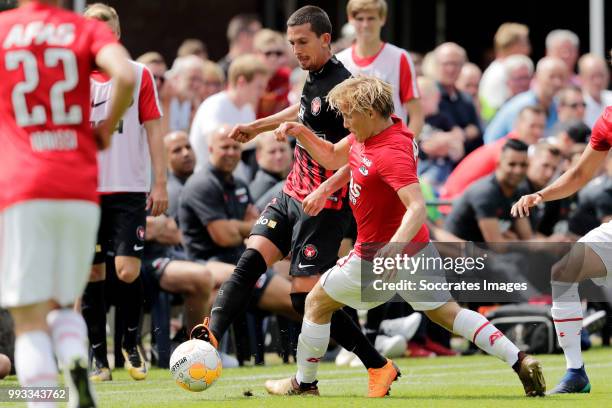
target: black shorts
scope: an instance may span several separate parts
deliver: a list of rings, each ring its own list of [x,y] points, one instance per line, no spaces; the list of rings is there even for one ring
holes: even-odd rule
[[[350,225],[351,213],[349,207],[338,210],[324,209],[315,217],[308,216],[303,211],[301,203],[283,192],[280,192],[266,207],[251,231],[251,235],[261,235],[271,240],[285,256],[292,252],[290,275],[295,276],[311,276],[324,273],[335,264],[338,258],[338,251],[342,240],[345,236]]]
[[[94,260],[94,264],[104,263],[107,252],[111,251],[116,256],[129,256],[142,259],[144,245],[146,221],[146,193],[118,193],[116,194],[102,195],[100,204],[101,210],[101,217]]]

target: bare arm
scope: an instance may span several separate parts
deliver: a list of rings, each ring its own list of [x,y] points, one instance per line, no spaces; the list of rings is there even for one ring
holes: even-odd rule
[[[218,245],[222,247],[232,247],[240,245],[243,241],[248,236],[255,221],[253,220],[245,221],[234,219],[221,219],[210,222],[207,226],[207,230],[210,235],[212,240]]]
[[[332,170],[337,170],[348,162],[349,146],[348,141],[346,137],[334,144],[321,138],[316,135],[309,129],[300,123],[294,122],[284,122],[275,132],[276,136],[278,140],[286,140],[288,135],[296,137],[300,143],[318,163],[327,169]]]
[[[230,133],[229,137],[243,143],[245,143],[253,139],[260,133],[267,131],[276,129],[281,123],[289,121],[296,121],[298,117],[299,107],[299,103],[288,107],[281,111],[275,114],[255,121],[247,124],[240,124],[235,126]]]
[[[410,242],[421,228],[426,220],[426,209],[424,200],[419,183],[413,183],[398,190],[397,193],[400,199],[405,206],[407,210],[399,227],[390,240],[390,242]]]
[[[409,120],[408,126],[415,136],[415,140],[419,141],[418,140],[421,131],[424,124],[424,116],[421,103],[419,99],[412,99],[403,104],[408,114]]]
[[[328,197],[348,183],[350,179],[350,166],[347,164],[342,167],[331,177],[321,184],[316,190],[312,192],[303,200],[302,205],[305,213],[310,216],[316,216],[324,207]]]
[[[134,70],[129,61],[129,55],[125,48],[119,44],[109,44],[101,49],[96,56],[96,64],[112,78],[113,86],[108,117],[96,130],[96,136],[98,140],[98,144],[101,149],[107,148],[110,143],[110,139],[118,123],[131,102],[135,83],[135,75]]]
[[[154,176],[154,184],[147,200],[147,210],[151,208],[151,215],[157,216],[165,212],[168,207],[168,196],[166,186],[167,182],[166,171],[166,159],[161,130],[161,118],[144,122],[144,125],[147,135]]]

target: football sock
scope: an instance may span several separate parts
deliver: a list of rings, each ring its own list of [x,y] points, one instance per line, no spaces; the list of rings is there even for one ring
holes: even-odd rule
[[[88,351],[87,350],[87,328],[82,316],[70,309],[62,309],[51,311],[47,317],[47,322],[50,329],[54,348],[57,357],[65,368],[69,367],[74,360],[78,359],[87,364]]]
[[[578,291],[578,283],[571,283],[552,281],[552,287],[553,303],[552,310],[552,314],[559,344],[563,350],[566,360],[566,365],[568,369],[572,368],[577,369],[584,365],[581,352],[581,335],[583,314]]]
[[[386,309],[386,305],[381,305],[371,309],[367,313],[367,318],[364,327],[367,339],[373,344],[375,343],[375,340],[379,332],[380,325],[383,320],[385,313]]]
[[[106,329],[106,311],[104,297],[104,281],[98,281],[96,282],[89,282],[86,287],[82,297],[82,314],[87,326],[89,340],[95,359],[105,367],[109,367],[107,356]]]
[[[124,321],[124,329],[123,345],[125,349],[130,349],[136,346],[138,337],[141,314],[144,300],[144,292],[142,280],[140,274],[133,282],[129,283],[119,281],[121,305],[121,311]]]
[[[53,347],[51,339],[47,333],[39,330],[27,332],[22,334],[16,338],[15,347],[15,366],[19,382],[22,387],[58,387],[58,371],[53,351]],[[36,403],[28,402],[28,407],[55,407],[58,405],[54,402]]]
[[[266,272],[267,266],[263,257],[256,249],[248,248],[242,255],[234,271],[228,280],[221,285],[216,298],[211,310],[210,329],[215,337],[220,340],[236,317],[241,313],[245,311],[252,296],[257,281],[262,274]]]
[[[372,343],[368,340],[354,320],[349,316],[345,310],[341,309],[333,313],[331,321],[331,337],[339,344],[346,349],[356,354],[367,368],[380,368],[384,366],[387,361],[374,347]]]
[[[316,379],[317,371],[320,359],[324,354],[328,346],[330,335],[330,323],[324,324],[318,324],[311,322],[303,318],[301,333],[298,339],[297,358],[297,364],[298,368],[296,376],[297,383],[313,383]]]
[[[461,309],[455,318],[453,325],[453,332],[462,336],[471,341],[488,354],[494,355],[504,361],[512,367],[518,361],[520,350],[500,331],[487,319],[482,315],[469,309]]]

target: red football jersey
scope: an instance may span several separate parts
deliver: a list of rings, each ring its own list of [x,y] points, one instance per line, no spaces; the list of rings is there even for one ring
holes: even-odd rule
[[[608,151],[612,146],[612,107],[607,107],[597,121],[593,127],[590,142],[591,147],[595,150],[602,151]]]
[[[407,209],[397,194],[397,190],[414,183],[418,183],[416,159],[416,152],[413,146],[413,134],[396,115],[392,116],[394,124],[380,133],[368,139],[363,143],[357,142],[353,134],[349,134],[350,153],[349,160],[351,175],[349,198],[357,226],[357,241],[355,245],[355,253],[366,260],[371,255],[371,248],[367,249],[368,255],[364,254],[364,245],[373,245],[373,250],[390,240],[399,227]],[[411,242],[420,243],[429,243],[429,233],[424,223]]]
[[[104,23],[88,19],[67,10],[36,2],[32,2],[20,8],[0,13],[0,78],[0,135],[0,160],[2,167],[0,174],[0,211],[18,202],[34,199],[71,199],[97,201],[97,178],[96,145],[89,122],[90,102],[89,76],[95,64],[95,56],[106,45],[117,42],[116,37]]]

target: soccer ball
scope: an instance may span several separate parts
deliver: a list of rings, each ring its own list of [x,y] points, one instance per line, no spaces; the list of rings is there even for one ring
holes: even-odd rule
[[[221,375],[222,369],[222,365],[220,357],[216,349],[209,343],[202,340],[193,339],[185,342],[179,345],[172,354],[170,358],[170,371],[177,384],[183,389],[194,392],[200,392],[211,386]]]

